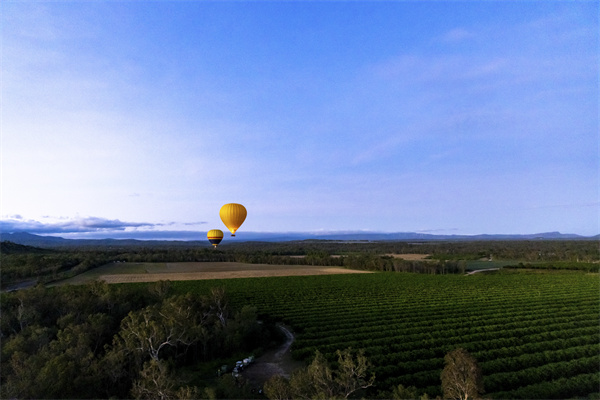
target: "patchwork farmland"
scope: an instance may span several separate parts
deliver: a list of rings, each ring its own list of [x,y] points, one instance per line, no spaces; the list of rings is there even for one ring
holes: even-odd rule
[[[544,242],[402,243],[341,243],[249,244],[222,252],[192,247],[43,250],[3,243],[2,279],[7,288],[2,294],[2,355],[1,390],[4,398],[128,398],[152,369],[171,362],[174,369],[162,377],[174,396],[180,391],[190,398],[201,398],[206,389],[217,398],[266,398],[247,384],[234,385],[214,371],[252,353],[259,356],[278,347],[279,323],[294,333],[291,366],[311,361],[317,350],[336,366],[336,350],[363,349],[376,376],[375,385],[355,397],[400,398],[399,385],[410,388],[413,397],[426,393],[430,398],[441,394],[440,379],[445,354],[461,346],[478,360],[483,372],[486,398],[599,398],[600,337],[598,317],[600,311],[597,242],[548,241]],[[161,328],[178,330],[182,339],[151,353],[131,339],[161,334]],[[30,289],[10,289],[21,280],[39,283]],[[144,389],[151,389],[154,381],[143,381]],[[470,275],[464,272],[488,270]],[[224,303],[228,311],[221,314]]]

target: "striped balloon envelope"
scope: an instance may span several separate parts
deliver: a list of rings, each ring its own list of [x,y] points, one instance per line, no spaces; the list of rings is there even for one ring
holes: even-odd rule
[[[235,203],[229,203],[222,206],[220,210],[220,217],[224,224],[229,229],[232,234],[231,236],[235,236],[235,233],[242,224],[246,218],[247,214],[247,210],[243,205]]]
[[[208,239],[211,244],[216,248],[218,244],[222,241],[223,237],[223,233],[221,230],[215,229],[211,229],[213,230],[208,231],[207,236]]]

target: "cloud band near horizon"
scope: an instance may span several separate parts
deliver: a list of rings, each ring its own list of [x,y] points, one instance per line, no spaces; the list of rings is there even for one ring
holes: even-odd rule
[[[113,232],[136,231],[134,232],[150,231],[157,227],[162,227],[175,225],[175,222],[165,223],[136,222],[122,221],[118,219],[111,219],[95,217],[89,217],[69,219],[62,219],[58,221],[51,222],[47,222],[29,219],[25,219],[19,215],[15,215],[8,218],[0,220],[0,232],[6,233],[25,232],[36,234],[44,234],[95,233],[102,232],[106,233]],[[194,223],[185,223],[184,226],[192,226],[206,224],[202,221]]]

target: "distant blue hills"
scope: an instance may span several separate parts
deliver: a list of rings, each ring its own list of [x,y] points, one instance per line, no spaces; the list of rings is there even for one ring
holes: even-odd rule
[[[600,240],[600,235],[590,237],[573,234],[565,234],[558,232],[551,232],[531,234],[490,234],[468,235],[443,235],[409,232],[386,233],[368,232],[325,232],[321,233],[291,232],[284,233],[270,232],[238,232],[235,238],[231,238],[226,232],[223,245],[227,242],[231,243],[250,242],[277,242],[315,240],[346,241],[469,241],[496,240]],[[0,233],[0,241],[8,241],[22,245],[42,247],[101,246],[132,246],[175,245],[209,245],[204,232],[189,235],[184,239],[171,238],[167,239],[114,238],[94,239],[68,239],[56,236],[47,236],[37,235],[25,232]]]

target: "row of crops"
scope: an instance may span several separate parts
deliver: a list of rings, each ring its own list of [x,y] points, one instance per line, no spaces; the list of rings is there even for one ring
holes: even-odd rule
[[[177,283],[177,290],[203,292],[216,285],[225,287],[233,304],[255,304],[262,317],[282,321],[297,333],[292,352],[296,358],[309,360],[317,349],[333,361],[335,350],[349,347],[365,350],[375,369],[377,386],[371,395],[390,390],[397,385],[414,386],[431,396],[440,395],[440,374],[444,365],[443,356],[456,347],[464,347],[477,359],[483,371],[487,398],[561,398],[586,397],[599,391],[600,377],[599,281],[597,274],[571,273],[534,274],[522,273],[476,274],[470,276],[397,273],[368,274],[238,279],[234,280],[182,282]]]

